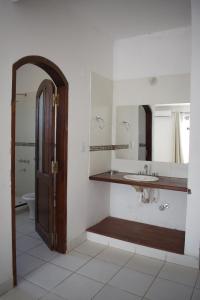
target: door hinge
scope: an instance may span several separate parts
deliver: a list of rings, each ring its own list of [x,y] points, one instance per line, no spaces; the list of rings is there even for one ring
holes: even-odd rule
[[[54,174],[58,173],[58,162],[56,161],[52,161],[51,166],[51,170],[53,175]]]
[[[55,105],[59,106],[59,94],[53,94],[53,106],[57,106]]]

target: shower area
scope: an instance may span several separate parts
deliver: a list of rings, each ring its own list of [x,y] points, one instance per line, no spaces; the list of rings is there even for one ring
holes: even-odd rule
[[[48,74],[38,67],[31,64],[27,64],[17,69],[16,88],[16,110],[15,155],[15,197],[16,201],[15,202],[16,212],[20,212],[26,209],[29,214],[30,219],[34,220],[35,210],[35,136],[36,114],[36,96],[38,88],[43,80],[50,78]]]
[[[16,181],[16,208],[21,208],[27,206],[26,195],[30,193],[34,193],[35,185],[35,101],[36,93],[32,91],[33,92],[20,92],[16,94],[16,149],[15,147],[16,155],[16,162],[15,160],[16,168],[16,175],[15,173]]]

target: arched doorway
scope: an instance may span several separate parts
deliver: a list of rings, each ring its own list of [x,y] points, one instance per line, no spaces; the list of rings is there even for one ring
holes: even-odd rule
[[[61,253],[65,253],[67,249],[67,177],[67,165],[68,133],[68,83],[62,71],[51,61],[41,56],[27,56],[22,58],[13,64],[12,75],[12,95],[11,140],[11,188],[12,210],[12,240],[13,262],[13,271],[14,285],[17,285],[16,268],[16,238],[15,201],[15,138],[16,116],[16,73],[19,68],[26,64],[32,64],[44,70],[51,78],[55,84],[57,89],[57,93],[59,96],[59,105],[57,111],[57,138],[56,143],[57,153],[58,171],[56,177],[56,195],[55,218],[57,241],[54,250],[55,250]]]

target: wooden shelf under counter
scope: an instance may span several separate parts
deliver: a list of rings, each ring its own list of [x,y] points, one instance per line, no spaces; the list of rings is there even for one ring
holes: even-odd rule
[[[112,174],[111,172],[104,172],[106,173],[95,174],[97,175],[92,175],[88,178],[91,180],[97,181],[114,183],[123,184],[127,185],[144,187],[157,189],[161,189],[177,191],[188,193],[190,193],[190,191],[187,186],[187,179],[185,178],[170,177],[160,176],[156,176],[160,179],[157,181],[150,182],[144,181],[137,181],[129,180],[124,178],[125,175],[131,175],[134,173],[120,172],[116,172]]]
[[[103,220],[97,224],[87,229],[87,231],[93,233],[116,239],[132,243],[166,251],[179,254],[184,254],[185,232],[183,231],[161,227],[127,220],[112,217],[108,217]]]

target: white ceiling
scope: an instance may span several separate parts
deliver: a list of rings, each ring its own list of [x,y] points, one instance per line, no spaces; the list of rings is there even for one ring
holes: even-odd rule
[[[190,0],[73,0],[77,4],[77,8],[81,13],[81,17],[84,17],[92,22],[92,23],[99,31],[106,32],[115,39],[125,38],[128,37],[171,29],[173,28],[189,26],[191,21],[191,5]],[[78,7],[81,4],[81,9]]]
[[[119,39],[139,35],[168,30],[173,28],[189,26],[191,21],[191,11],[190,4],[191,0],[58,0],[60,1],[53,0],[20,0],[12,5],[26,5],[31,7],[33,5],[41,5],[46,3],[50,8],[53,3],[55,8],[55,1],[58,8],[62,10],[63,13],[72,12],[77,17],[81,19],[100,32],[109,34],[114,39]]]

